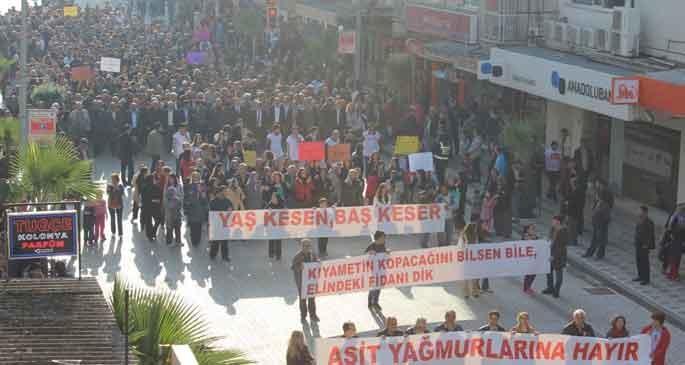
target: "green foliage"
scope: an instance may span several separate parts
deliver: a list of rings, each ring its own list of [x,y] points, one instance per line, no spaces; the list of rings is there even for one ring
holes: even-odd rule
[[[404,104],[408,99],[408,87],[411,82],[411,64],[409,55],[402,53],[392,53],[387,58],[385,66],[385,79],[387,80],[388,86],[398,94],[400,104]]]
[[[34,88],[31,94],[31,99],[34,105],[45,107],[49,107],[52,103],[57,102],[62,103],[65,92],[64,88],[53,83],[46,83],[38,86]]]
[[[18,146],[21,136],[21,125],[18,118],[13,118],[9,117],[7,118],[0,118],[0,144],[4,144],[6,146]]]
[[[11,189],[13,193],[13,198],[18,200],[29,199],[36,202],[58,201],[73,196],[88,198],[94,197],[99,187],[91,180],[92,162],[87,160],[80,160],[77,149],[67,137],[58,136],[54,144],[42,146],[32,142],[22,145],[18,153],[11,158],[10,163]]]
[[[220,338],[209,335],[209,323],[203,318],[198,307],[186,304],[180,296],[174,293],[140,288],[130,285],[117,276],[114,282],[113,290],[110,296],[110,301],[117,324],[121,330],[125,333],[125,302],[126,290],[129,294],[128,321],[128,332],[129,342],[141,365],[157,365],[166,359],[167,354],[160,354],[161,345],[183,344],[190,346],[200,365],[236,365],[251,364],[255,362],[244,358],[244,353],[237,350],[219,350],[212,346]]]
[[[506,125],[503,130],[503,136],[504,144],[509,147],[515,158],[525,162],[529,161],[539,146],[545,139],[545,123],[542,117],[538,116],[532,116],[523,120],[513,120]]]
[[[0,79],[2,78],[7,71],[9,71],[12,66],[16,61],[14,59],[10,59],[6,58],[0,56]]]
[[[303,53],[305,63],[319,67],[325,64],[328,65],[332,65],[337,57],[337,53],[338,37],[337,30],[328,28],[321,31],[324,33],[318,33],[315,37],[305,36],[305,40],[304,44]]]
[[[248,35],[252,37],[259,37],[262,35],[264,28],[264,19],[256,10],[252,9],[244,9],[240,11],[237,21],[235,25],[238,32]]]

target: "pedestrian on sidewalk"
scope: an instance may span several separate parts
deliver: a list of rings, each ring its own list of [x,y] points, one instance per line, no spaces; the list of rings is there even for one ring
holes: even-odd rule
[[[537,234],[535,224],[529,224],[524,226],[522,234],[522,240],[538,240],[539,238]],[[530,275],[525,275],[523,285],[523,292],[530,295],[534,294],[536,292],[532,289],[532,285],[536,277],[536,274],[528,274]]]
[[[670,344],[671,336],[670,332],[667,327],[664,326],[665,318],[665,314],[661,312],[655,312],[651,315],[652,323],[642,329],[641,333],[650,335],[651,341],[651,347],[650,356],[652,365],[665,365],[666,361],[666,354]]]
[[[319,257],[324,258],[328,257],[327,247],[329,238],[327,237],[318,237],[317,241]],[[320,197],[318,208],[326,212],[329,217],[335,217],[335,208],[330,208],[327,197]],[[375,197],[378,198],[378,195]]]
[[[389,254],[386,245],[386,237],[384,232],[379,230],[375,232],[373,238],[373,242],[366,248],[365,252],[372,255],[379,254]],[[382,309],[379,303],[379,299],[381,291],[380,289],[371,289],[368,294],[368,309],[373,310],[380,312]]]
[[[162,209],[162,201],[164,192],[160,186],[157,175],[151,174],[146,176],[142,187],[141,198],[142,207],[141,216],[141,220],[146,236],[150,242],[155,242],[157,236],[158,230],[164,216]]]
[[[636,226],[635,235],[635,254],[637,270],[637,277],[632,280],[638,282],[642,285],[647,285],[650,281],[650,265],[649,256],[650,250],[655,249],[655,235],[654,224],[648,215],[648,208],[645,206],[641,206],[638,223]]]
[[[304,298],[302,295],[302,275],[305,263],[315,262],[319,261],[312,249],[312,242],[308,239],[301,239],[301,249],[294,257],[292,261],[291,267],[298,292],[300,313],[302,322],[306,322],[307,312],[312,322],[318,322],[319,319],[316,313],[316,308],[315,297]]]
[[[111,233],[113,237],[117,234],[117,225],[120,238],[123,235],[122,222],[123,198],[124,192],[124,188],[120,180],[119,174],[113,173],[111,176],[111,181],[107,188],[108,200],[107,204],[109,212]]]
[[[210,211],[216,211],[223,212],[230,215],[233,210],[233,205],[229,197],[231,194],[230,188],[224,185],[220,187],[219,191],[211,201],[210,200],[209,207]],[[220,249],[222,258],[225,262],[230,262],[229,249],[229,242],[226,240],[210,241],[210,259],[214,260]]]
[[[573,313],[572,319],[563,329],[561,334],[571,336],[590,337],[596,337],[595,332],[593,328],[590,324],[586,322],[586,312],[582,309],[576,309]]]
[[[557,195],[557,186],[559,181],[561,168],[562,157],[557,141],[553,141],[545,152],[545,170],[548,177],[548,185],[547,198],[551,199],[556,202],[558,200]]]
[[[107,214],[107,202],[103,198],[103,194],[101,190],[96,193],[96,198],[94,202],[94,209],[95,207],[94,215],[95,219],[94,224],[94,243],[105,241],[106,237],[104,233]]]
[[[132,213],[131,222],[137,220],[141,205],[141,194],[145,179],[148,174],[148,168],[143,164],[141,164],[138,171],[132,180]]]
[[[550,271],[547,275],[547,288],[541,293],[551,295],[555,298],[559,298],[560,294],[560,290],[563,280],[563,271],[566,265],[567,257],[568,229],[564,224],[563,216],[557,215],[552,218],[552,226],[549,237],[551,243],[550,252],[551,257],[550,266]]]
[[[684,206],[679,207],[677,212],[670,217],[668,225],[670,230],[672,233],[672,240],[666,249],[666,261],[668,264],[668,268],[666,274],[668,279],[674,281],[679,279],[679,269],[682,256],[683,246],[685,243],[685,204]]]
[[[460,248],[466,250],[469,244],[475,244],[479,242],[479,237],[478,226],[474,223],[468,223],[464,228],[460,237],[458,245]],[[480,294],[480,279],[468,279],[463,281],[464,293],[465,300],[472,296],[478,298]]]
[[[183,200],[181,187],[179,184],[177,175],[173,174],[170,174],[167,181],[167,187],[164,194],[163,204],[166,233],[166,245],[173,245],[172,244],[179,245],[181,244],[181,236],[182,212]]]
[[[605,251],[608,240],[608,234],[611,212],[611,207],[609,201],[609,196],[605,193],[600,195],[599,200],[595,205],[592,217],[592,226],[593,228],[591,245],[582,257],[586,258],[591,257],[597,252],[597,259],[603,259],[605,255]]]

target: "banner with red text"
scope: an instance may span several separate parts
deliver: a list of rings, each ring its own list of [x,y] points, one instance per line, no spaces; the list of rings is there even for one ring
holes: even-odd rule
[[[468,279],[519,276],[548,273],[550,269],[549,261],[550,255],[549,242],[542,240],[533,241],[516,241],[497,243],[471,244],[465,247],[449,246],[394,252],[390,254],[372,254],[320,262],[306,263],[302,275],[302,297],[311,297],[332,295],[386,288],[452,282]]]
[[[369,206],[269,210],[252,210],[227,212],[213,211],[209,212],[209,240],[219,240],[274,239],[332,237],[346,237],[369,236],[378,229],[388,234],[412,234],[444,231],[446,212],[443,204],[412,204],[406,205]]]
[[[532,335],[501,332],[447,332],[403,337],[373,338],[332,338],[316,340],[316,365],[383,365],[388,364],[419,365],[650,365],[650,338],[646,335],[611,340],[589,337],[579,337],[551,334]]]

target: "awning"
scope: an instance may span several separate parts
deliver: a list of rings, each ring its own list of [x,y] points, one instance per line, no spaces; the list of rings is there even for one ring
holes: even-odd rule
[[[427,43],[414,39],[408,39],[406,42],[407,51],[419,57],[427,59],[436,62],[450,64],[456,69],[476,74],[479,60],[488,58],[482,54],[480,46],[472,46],[462,43],[447,41],[439,41]]]
[[[653,72],[635,77],[640,80],[639,105],[647,109],[667,113],[679,117],[685,117],[685,69],[673,69],[675,70]]]

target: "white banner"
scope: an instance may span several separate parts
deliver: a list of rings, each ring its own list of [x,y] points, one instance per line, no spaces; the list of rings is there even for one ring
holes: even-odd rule
[[[412,234],[444,231],[446,213],[444,205],[436,204],[415,204],[409,205],[369,206],[268,210],[252,210],[227,212],[209,211],[209,240],[248,240],[331,237],[346,237],[369,236],[378,229],[388,234]]]
[[[501,332],[447,332],[403,337],[375,338],[333,338],[316,340],[316,360],[318,365],[492,365],[650,365],[650,338],[646,335],[611,340],[589,337],[578,337],[550,334],[532,335]]]
[[[515,241],[500,243],[471,244],[465,247],[450,246],[395,252],[388,254],[373,254],[320,262],[306,263],[302,275],[302,297],[314,297],[364,291],[375,289],[452,282],[468,279],[519,276],[530,274],[544,274],[550,271],[550,251],[549,242],[541,240],[534,241]]]
[[[121,61],[119,58],[101,57],[100,62],[100,70],[103,71],[108,72],[119,73],[120,71],[121,65]]]

